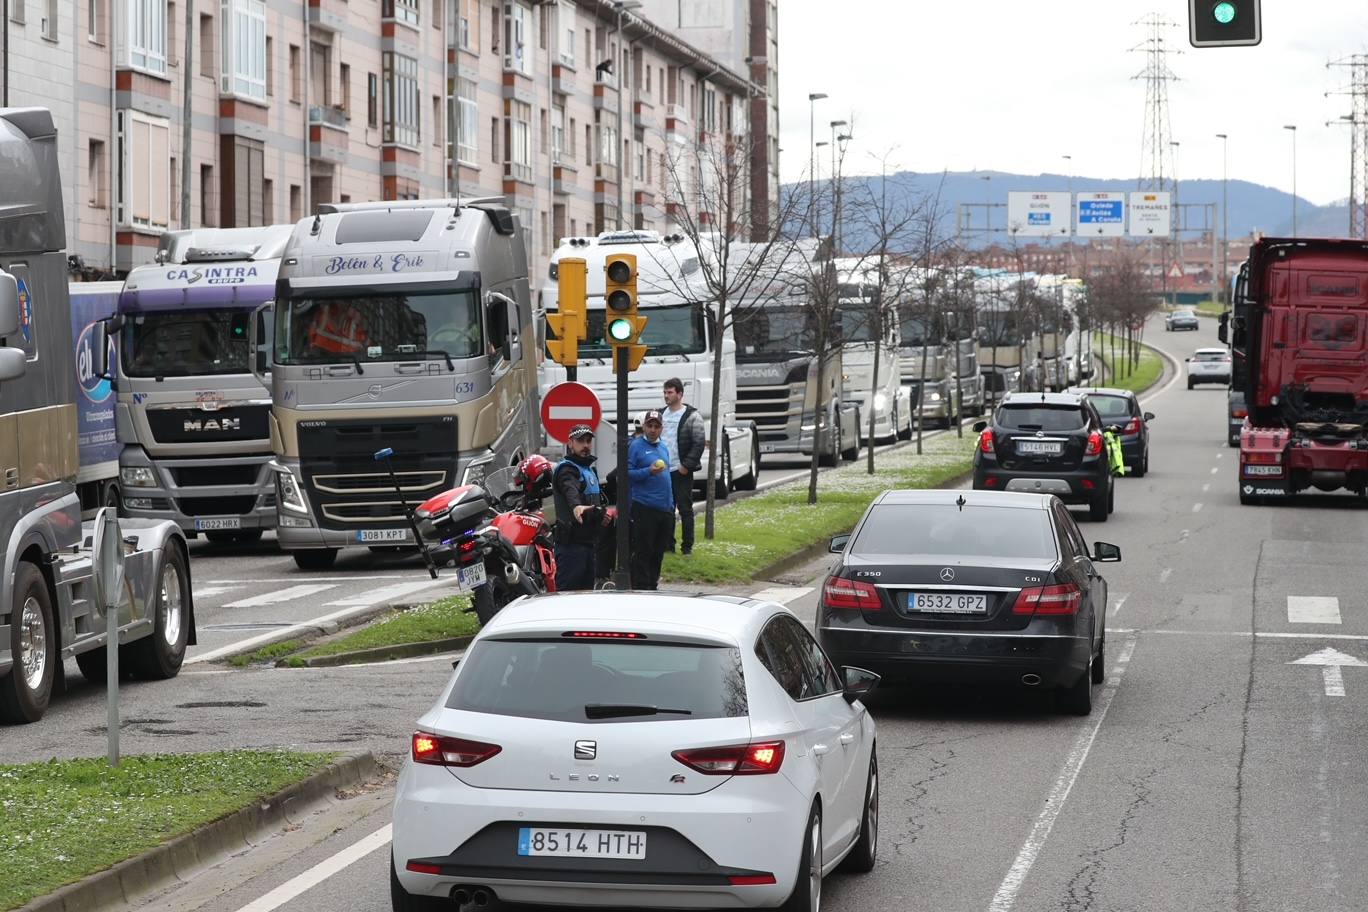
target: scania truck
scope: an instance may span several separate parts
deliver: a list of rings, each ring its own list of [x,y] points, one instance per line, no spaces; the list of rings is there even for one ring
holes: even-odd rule
[[[47,109],[0,109],[0,563],[0,722],[31,723],[43,717],[67,659],[74,657],[83,675],[94,684],[104,685],[108,614],[95,593],[91,525],[82,525],[77,483],[79,472],[77,384],[56,131]],[[120,522],[126,561],[123,585],[115,597],[121,669],[148,679],[166,679],[178,674],[188,645],[196,643],[188,551],[183,534],[173,523],[131,519]],[[92,327],[90,378],[107,373],[104,322],[95,320]]]
[[[119,329],[117,429],[120,442],[119,469],[123,515],[173,520],[192,538],[202,533],[215,543],[255,541],[276,525],[274,477],[267,467],[273,457],[268,422],[271,394],[252,370],[256,347],[253,311],[274,297],[280,257],[293,229],[289,224],[265,227],[172,231],[162,235],[155,263],[135,268],[126,278],[114,322]]]
[[[269,424],[277,498],[277,541],[302,570],[330,568],[342,548],[384,549],[416,545],[391,470],[409,505],[517,462],[535,450],[539,432],[536,341],[522,228],[501,197],[489,199],[396,201],[321,205],[319,214],[298,222],[283,254],[273,306],[274,336],[269,358],[272,405]],[[376,452],[393,449],[390,463],[375,461]]]
[[[653,231],[628,230],[564,239],[554,253],[542,299],[547,310],[558,309],[558,262],[567,256],[586,260],[588,317],[587,338],[578,347],[577,381],[594,390],[604,407],[606,424],[611,425],[615,417],[616,385],[610,347],[605,341],[604,324],[605,259],[612,254],[635,254],[638,272],[638,313],[648,319],[641,339],[648,347],[641,366],[629,375],[629,412],[635,417],[647,409],[664,407],[663,384],[672,377],[683,381],[685,402],[699,410],[711,441],[712,421],[720,419],[719,447],[723,455],[715,473],[717,497],[725,497],[734,489],[754,489],[757,480],[760,446],[754,424],[737,413],[738,372],[736,342],[730,328],[719,339],[709,316],[709,293],[700,278],[699,250],[678,234],[663,238]],[[596,447],[605,480],[612,478],[615,461],[615,437],[600,434]],[[543,390],[567,379],[565,368],[547,357],[542,368]],[[720,345],[722,357],[720,415],[712,415],[715,352]],[[699,487],[706,484],[712,453],[705,451],[701,470],[694,474]],[[546,441],[546,451],[560,453],[564,450]]]
[[[898,346],[900,336],[897,308],[883,304],[876,268],[867,261],[844,258],[835,262],[838,273],[838,299],[841,319],[843,383],[846,399],[859,408],[861,416],[858,439],[862,444],[868,442],[871,413],[874,420],[875,440],[909,439],[913,430],[912,399],[902,380]],[[877,347],[877,389],[875,384]]]
[[[1019,284],[1002,273],[982,277],[977,284],[976,299],[976,317],[978,332],[980,370],[984,381],[985,395],[990,408],[1008,392],[1022,389],[1023,358],[1031,334],[1024,318]]]
[[[1222,316],[1220,339],[1232,347],[1232,385],[1244,393],[1248,415],[1240,432],[1238,486],[1241,504],[1256,504],[1312,489],[1328,492],[1343,489],[1368,497],[1368,241],[1262,238],[1250,248],[1245,291],[1233,301],[1233,310]]]

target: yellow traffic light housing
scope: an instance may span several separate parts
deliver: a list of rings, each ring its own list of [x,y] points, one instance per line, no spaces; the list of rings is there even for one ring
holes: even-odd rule
[[[578,361],[578,345],[587,338],[587,261],[581,258],[564,258],[557,262],[558,296],[558,312],[546,314],[547,325],[556,338],[548,338],[546,345],[548,353],[553,360],[568,368],[576,368]]]
[[[646,346],[639,341],[648,319],[638,315],[637,258],[632,254],[612,254],[605,258],[605,341],[614,348],[616,359],[627,357],[628,371],[634,371],[639,367],[646,353]]]

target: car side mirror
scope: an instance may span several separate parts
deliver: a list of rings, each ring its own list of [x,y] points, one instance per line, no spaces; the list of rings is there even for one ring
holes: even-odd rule
[[[1187,357],[1183,360],[1186,362],[1190,362],[1189,363],[1193,360],[1192,359],[1191,357]]]
[[[844,680],[844,687],[843,696],[847,703],[852,703],[868,695],[877,686],[881,679],[878,674],[862,669],[845,665],[842,669]]]
[[[843,553],[851,537],[850,533],[833,536],[829,544],[829,552],[838,554]]]
[[[1103,542],[1094,542],[1094,553],[1092,559],[1097,562],[1119,562],[1121,559],[1121,551],[1118,545]]]
[[[12,335],[19,331],[20,321],[17,282],[13,275],[6,273],[0,272],[0,338]]]
[[[0,351],[0,381],[7,381],[16,379],[22,376],[26,371],[27,357],[24,351],[18,348],[2,347]]]
[[[981,433],[988,428],[987,421],[978,421],[972,426],[972,430],[977,433]]]
[[[1147,422],[1153,421],[1156,417],[1154,413],[1150,412],[1143,412],[1143,419]]]

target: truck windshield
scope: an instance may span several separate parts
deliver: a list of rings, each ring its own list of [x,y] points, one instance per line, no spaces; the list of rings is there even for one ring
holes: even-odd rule
[[[212,311],[182,311],[128,315],[124,321],[121,344],[125,374],[134,377],[176,377],[231,374],[247,374],[250,370],[252,313],[246,311],[216,310]]]
[[[643,307],[638,310],[639,315],[647,317],[647,324],[642,334],[642,340],[648,347],[647,356],[685,355],[707,352],[707,341],[702,304],[693,303],[678,305]],[[611,358],[611,346],[605,343],[605,310],[597,309],[587,313],[587,339],[579,343],[578,350],[580,358]],[[548,322],[546,331],[549,341],[557,337]]]
[[[874,325],[878,315],[869,302],[854,300],[841,305],[841,326],[842,338],[845,343],[865,343],[874,341]]]
[[[313,364],[413,360],[441,352],[453,359],[465,359],[488,355],[481,320],[478,291],[462,290],[313,298],[305,297],[283,300],[276,310],[276,360],[282,364]]]
[[[813,345],[813,336],[810,310],[798,307],[766,308],[751,313],[736,325],[738,353],[740,357],[762,355],[782,355],[811,352]]]
[[[901,342],[903,346],[921,346],[925,344],[936,344],[934,340],[929,337],[928,321],[924,318],[912,317],[903,319],[900,326]]]
[[[1009,346],[1016,346],[1022,341],[1016,321],[1013,317],[1003,314],[995,314],[991,312],[986,312],[980,316],[980,326],[979,339],[982,344],[996,347]]]

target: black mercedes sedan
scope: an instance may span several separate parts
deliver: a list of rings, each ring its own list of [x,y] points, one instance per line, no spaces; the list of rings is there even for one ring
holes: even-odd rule
[[[1046,494],[943,490],[896,490],[884,492],[874,501],[851,534],[832,538],[831,550],[842,555],[824,582],[816,620],[817,638],[835,665],[866,668],[889,680],[997,684],[1054,690],[1059,709],[1084,716],[1092,711],[1092,685],[1104,680],[1106,584],[1095,565],[1121,559],[1118,546],[1098,541],[1090,551],[1073,517],[1057,497]]]

